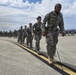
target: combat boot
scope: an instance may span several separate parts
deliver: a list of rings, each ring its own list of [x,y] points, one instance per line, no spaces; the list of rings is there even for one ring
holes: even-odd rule
[[[52,58],[48,56],[48,62],[49,64],[53,64],[52,59]]]
[[[52,57],[52,62],[55,63],[57,63],[57,61],[53,58]]]

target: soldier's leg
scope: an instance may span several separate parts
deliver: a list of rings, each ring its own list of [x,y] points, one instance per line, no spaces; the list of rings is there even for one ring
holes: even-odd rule
[[[40,42],[42,35],[39,35],[39,51],[40,49]]]
[[[19,43],[19,36],[18,34],[17,42]]]
[[[22,42],[24,45],[25,35],[23,32],[22,38]]]
[[[22,34],[21,42],[24,44],[25,38],[26,37],[25,34]]]
[[[34,36],[30,35],[30,46],[32,49],[32,43],[33,37]]]
[[[22,41],[23,44],[24,42],[24,33],[22,36],[21,42]]]
[[[20,42],[21,44],[21,34],[19,38]]]
[[[25,42],[25,38],[27,37],[24,33],[24,38],[23,42]]]
[[[56,52],[56,46],[58,42],[58,33],[56,31],[55,35],[53,35],[54,44],[53,51],[53,58]]]
[[[54,53],[53,55],[54,50],[53,52],[54,48],[54,41],[53,36],[50,31],[46,36],[47,49],[48,59],[49,64],[53,63],[53,57]]]
[[[21,35],[21,44],[23,44],[23,37],[22,36],[24,35]]]
[[[27,35],[27,46],[29,46],[29,35]]]
[[[20,44],[20,33],[18,36],[18,41]]]
[[[39,36],[37,35],[35,35],[36,45],[37,46],[35,46],[37,51],[39,51],[39,42],[40,44]]]
[[[24,36],[24,42],[27,42],[25,41],[26,37],[27,36]]]
[[[48,56],[52,58],[53,56],[53,51],[54,43],[53,36],[50,31],[46,36],[47,49],[47,52]]]
[[[24,34],[23,39],[23,44],[25,41],[26,36]]]

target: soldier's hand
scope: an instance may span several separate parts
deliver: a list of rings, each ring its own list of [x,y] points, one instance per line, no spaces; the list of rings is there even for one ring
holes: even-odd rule
[[[63,36],[65,36],[66,35],[65,31],[62,31],[61,34]]]
[[[32,33],[32,36],[34,36],[34,33]]]
[[[42,32],[42,35],[45,36],[46,36],[46,32]]]

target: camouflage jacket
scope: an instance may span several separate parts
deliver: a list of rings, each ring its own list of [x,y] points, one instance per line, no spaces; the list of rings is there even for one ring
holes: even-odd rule
[[[47,22],[47,26],[49,30],[54,29],[52,28],[57,28],[58,25],[61,31],[64,31],[64,24],[63,17],[62,13],[59,13],[58,15],[54,12],[56,11],[51,11],[53,12],[48,13],[44,18],[42,26],[44,32],[45,30],[46,24]]]
[[[19,29],[18,32],[19,35],[22,35],[23,33],[23,29]]]
[[[33,33],[43,32],[42,31],[42,22],[38,23],[40,22],[38,22],[34,24],[33,27]]]
[[[27,30],[27,34],[32,34],[33,32],[33,28],[31,27],[32,28],[28,27]]]

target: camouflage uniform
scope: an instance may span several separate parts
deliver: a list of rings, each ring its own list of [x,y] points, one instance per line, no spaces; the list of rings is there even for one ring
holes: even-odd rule
[[[12,31],[10,29],[9,36],[11,39],[12,37]]]
[[[47,22],[47,34],[46,36],[47,50],[48,56],[53,58],[53,57],[55,54],[56,50],[56,46],[58,42],[58,29],[57,27],[58,25],[62,33],[64,30],[64,24],[63,20],[63,16],[60,12],[58,15],[54,12],[56,11],[51,11],[53,12],[48,13],[45,17],[43,21],[43,26],[42,24],[43,30],[43,32],[46,32],[46,27],[45,29],[46,26],[45,26]]]
[[[32,49],[32,45],[33,35],[32,37],[33,28],[32,27],[30,28],[31,27],[27,28],[27,46],[30,42],[30,46]]]
[[[18,31],[14,30],[13,35],[14,38],[17,38],[17,32]]]
[[[25,39],[27,36],[27,28],[25,29],[23,29],[23,33],[22,38],[23,44],[25,40]]]
[[[37,46],[35,46],[37,51],[39,51],[40,47],[40,42],[42,34],[42,28],[41,30],[42,25],[41,27],[42,23],[40,22],[38,22],[34,24],[33,27],[33,31],[35,35],[36,45]]]
[[[23,29],[19,29],[18,34],[18,40],[16,40],[20,43],[24,43],[22,41]]]

